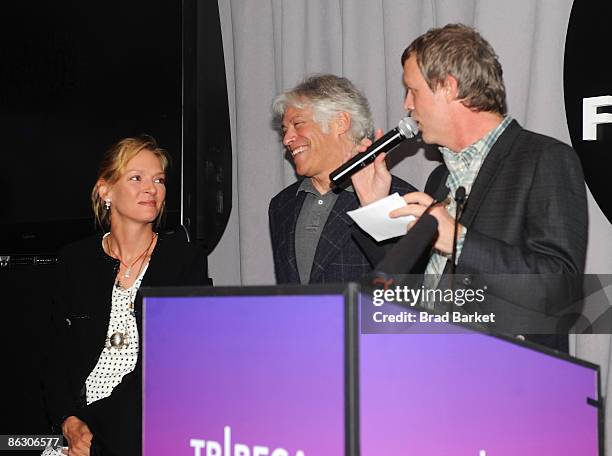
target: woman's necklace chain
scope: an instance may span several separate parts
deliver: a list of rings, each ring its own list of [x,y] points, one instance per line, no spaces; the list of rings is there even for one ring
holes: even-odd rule
[[[110,239],[112,235],[107,236],[107,247],[111,256],[119,260],[121,265],[123,265],[125,268],[123,275],[124,278],[130,278],[133,266],[139,262],[145,255],[150,249],[153,243],[157,236],[157,234],[153,233],[151,240],[149,244],[145,250],[133,261],[131,265],[126,264],[121,258],[118,254],[116,254],[112,247],[112,244]],[[139,274],[142,269],[142,262],[139,270]]]
[[[124,331],[120,331],[118,330],[106,338],[105,347],[108,349],[114,348],[120,350],[130,345],[130,336],[127,321],[124,321]],[[130,276],[132,267],[143,258],[150,249],[158,234],[154,233],[148,246],[129,266],[113,251],[111,241],[107,239],[107,248],[111,256],[119,260],[121,264],[127,268],[122,277],[129,278]],[[128,301],[130,315],[134,316],[134,305],[132,297],[134,289],[133,285],[129,293]],[[143,267],[144,261],[143,259],[138,270],[137,278],[139,277]],[[114,286],[121,289],[121,284],[118,278]]]

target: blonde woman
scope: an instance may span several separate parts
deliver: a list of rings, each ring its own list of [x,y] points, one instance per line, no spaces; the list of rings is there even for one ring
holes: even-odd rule
[[[91,194],[93,212],[105,234],[79,241],[64,248],[60,255],[59,274],[54,300],[54,336],[44,383],[48,413],[56,432],[63,433],[69,446],[60,451],[71,456],[140,454],[140,379],[139,362],[141,313],[133,307],[139,286],[160,286],[209,284],[204,253],[176,236],[164,236],[155,232],[165,206],[167,155],[150,136],[123,139],[108,150],[101,164],[99,174]],[[44,454],[56,454],[60,452],[48,448]]]

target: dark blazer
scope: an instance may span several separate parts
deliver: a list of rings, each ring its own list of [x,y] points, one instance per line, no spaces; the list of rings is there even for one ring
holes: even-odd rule
[[[359,208],[359,201],[355,193],[341,190],[324,227],[314,257],[309,283],[340,283],[359,280],[363,275],[372,271],[372,265],[351,236],[353,221],[345,212]],[[282,191],[272,199],[269,208],[269,222],[277,284],[300,283],[295,251],[295,230],[299,214],[305,199],[305,192],[296,193],[300,184],[299,180]],[[409,184],[394,176],[391,185],[391,193],[397,192],[402,195],[416,190]]]
[[[520,327],[537,323],[542,331],[550,329],[542,318],[559,312],[563,300],[557,297],[575,295],[575,283],[567,280],[567,273],[576,276],[584,271],[587,239],[587,200],[581,165],[576,154],[571,147],[552,138],[525,130],[514,120],[496,141],[485,160],[471,189],[460,222],[467,227],[467,233],[455,273],[464,275],[459,285],[468,288],[481,288],[486,286],[488,295],[500,298],[488,300],[483,308],[467,309],[496,313],[498,321],[511,321]],[[445,186],[448,172],[443,164],[434,170],[427,181],[426,192],[439,199],[449,193]],[[517,274],[549,274],[548,278],[541,276],[528,283],[519,281]],[[496,274],[495,278],[478,274]],[[390,273],[409,272],[398,270]]]
[[[110,316],[112,290],[119,265],[118,261],[106,255],[101,246],[101,236],[94,236],[67,246],[60,252],[57,285],[53,298],[53,327],[47,364],[43,381],[48,414],[56,432],[61,433],[59,426],[67,416],[74,415],[86,422],[94,435],[94,443],[100,454],[131,455],[140,453],[141,386],[140,356],[135,371],[126,375],[110,396],[85,406],[84,399],[84,387],[86,379],[95,366],[105,342]],[[207,273],[206,257],[203,251],[187,243],[178,234],[166,236],[160,235],[141,286],[212,285]],[[141,312],[136,308],[137,325],[141,336]]]
[[[468,229],[457,270],[461,273],[583,273],[585,264],[588,220],[586,191],[581,165],[576,153],[571,147],[552,138],[525,130],[514,120],[502,134],[491,150],[479,172],[460,220]],[[444,173],[438,187],[443,186],[448,173]]]

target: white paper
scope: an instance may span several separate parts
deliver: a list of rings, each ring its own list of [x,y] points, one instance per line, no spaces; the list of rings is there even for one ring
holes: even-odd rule
[[[415,219],[413,215],[404,216],[393,219],[389,217],[389,213],[396,209],[406,206],[406,201],[397,193],[394,194],[370,204],[347,213],[357,224],[361,228],[374,238],[377,242],[404,235],[407,231],[407,225]]]

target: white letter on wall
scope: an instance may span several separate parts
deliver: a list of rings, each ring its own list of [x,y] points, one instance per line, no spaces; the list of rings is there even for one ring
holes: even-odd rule
[[[612,106],[612,96],[601,96],[595,97],[583,98],[583,139],[588,141],[597,140],[597,125],[607,123],[612,123],[612,114],[608,113],[598,113],[597,108],[605,106]]]

